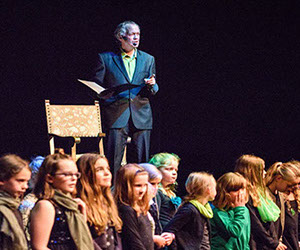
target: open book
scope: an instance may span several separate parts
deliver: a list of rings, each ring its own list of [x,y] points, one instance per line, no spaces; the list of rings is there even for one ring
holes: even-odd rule
[[[107,99],[124,91],[130,90],[131,89],[135,89],[139,92],[141,88],[145,87],[145,83],[139,85],[129,84],[124,84],[114,87],[107,89],[106,89],[94,82],[85,80],[77,79],[79,81],[90,88],[97,93],[97,96],[102,99]]]
[[[106,90],[106,89],[94,82],[85,80],[77,79],[79,81],[87,86],[97,93],[98,95],[102,92]]]

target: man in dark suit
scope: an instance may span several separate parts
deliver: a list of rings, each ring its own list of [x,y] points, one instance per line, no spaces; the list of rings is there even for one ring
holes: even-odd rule
[[[155,62],[154,57],[144,52],[137,49],[140,39],[140,29],[138,25],[131,21],[125,21],[117,26],[115,32],[115,36],[120,45],[120,47],[117,52],[106,52],[99,54],[99,61],[94,79],[92,79],[107,90],[99,95],[101,105],[103,122],[107,134],[105,152],[110,164],[114,169],[114,174],[119,169],[123,155],[128,136],[132,138],[131,142],[133,150],[128,155],[134,157],[128,161],[137,163],[144,162],[148,162],[150,143],[150,134],[152,127],[152,112],[148,98],[159,90],[155,78]]]

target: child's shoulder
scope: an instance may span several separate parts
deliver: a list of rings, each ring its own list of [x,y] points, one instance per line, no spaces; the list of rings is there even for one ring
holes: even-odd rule
[[[36,211],[55,212],[55,208],[53,202],[49,200],[40,200],[36,202],[34,209]]]
[[[122,204],[118,206],[118,208],[119,212],[126,213],[131,213],[135,211],[132,207],[127,205]]]

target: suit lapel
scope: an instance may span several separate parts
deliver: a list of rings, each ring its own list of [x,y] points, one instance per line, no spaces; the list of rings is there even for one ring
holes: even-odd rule
[[[128,75],[122,59],[122,57],[120,53],[116,54],[113,58],[113,59],[117,66],[123,74],[128,82],[130,82],[129,77]]]

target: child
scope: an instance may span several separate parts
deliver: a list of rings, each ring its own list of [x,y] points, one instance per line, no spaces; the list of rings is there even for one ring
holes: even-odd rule
[[[150,159],[149,163],[154,165],[160,170],[162,174],[162,178],[157,195],[158,204],[159,208],[160,216],[160,222],[163,228],[165,227],[167,223],[171,220],[180,204],[181,204],[181,198],[176,196],[175,191],[176,182],[177,178],[178,167],[180,159],[176,154],[164,153],[157,153]]]
[[[83,201],[78,198],[73,200],[71,195],[76,189],[76,182],[81,175],[78,171],[76,165],[69,156],[60,154],[47,155],[39,170],[36,184],[33,191],[36,196],[39,200],[33,209],[31,215],[30,227],[32,244],[32,249],[69,249],[88,250],[94,248],[92,238],[85,219],[85,205]]]
[[[120,216],[123,222],[122,235],[121,233],[123,250],[131,250],[135,249],[140,250],[154,250],[154,244],[152,234],[151,225],[147,215],[149,208],[149,203],[151,198],[148,192],[148,173],[143,168],[136,164],[128,164],[121,167],[117,172],[115,182],[114,196],[118,206]]]
[[[159,249],[167,245],[170,245],[173,239],[172,235],[168,233],[163,233],[162,235],[162,227],[159,221],[159,212],[157,203],[157,199],[156,195],[158,190],[159,185],[162,179],[162,175],[160,171],[154,165],[147,163],[138,164],[145,169],[148,172],[149,176],[149,182],[151,185],[151,193],[153,198],[150,201],[150,207],[149,212],[154,221],[154,235],[153,237],[155,245],[155,249]]]
[[[266,187],[264,183],[264,171],[265,165],[264,160],[256,156],[252,155],[242,155],[236,162],[235,171],[239,173],[248,181],[249,199],[248,203],[246,205],[250,212],[251,226],[250,248],[259,250],[262,249],[273,249],[282,250],[286,249],[286,246],[278,241],[277,236],[275,231],[274,222],[279,218],[280,210],[276,204],[272,200],[266,191]]]
[[[28,182],[31,176],[31,171],[28,165],[28,163],[16,155],[8,154],[0,158],[0,245],[1,249],[21,250],[28,249],[27,241],[23,227],[22,218],[18,208],[20,204],[20,198],[25,192],[28,187]]]
[[[35,184],[38,171],[43,162],[45,158],[41,156],[37,156],[30,162],[29,166],[32,172],[31,178],[28,183],[29,188],[27,189],[26,193],[27,193],[24,198],[19,207],[19,211],[21,212],[26,236],[28,241],[30,242],[30,240],[29,227],[28,229],[29,224],[28,224],[30,213],[35,204],[37,200],[36,196],[32,193]]]
[[[244,206],[247,202],[247,180],[238,173],[229,172],[220,177],[217,181],[217,194],[213,203],[215,207],[213,210],[214,215],[210,222],[211,222],[212,239],[211,242],[211,249],[226,249],[245,250],[249,250],[250,230],[250,215],[248,209]]]
[[[209,219],[211,219],[213,215],[212,210],[208,202],[214,200],[216,193],[216,181],[212,175],[204,172],[194,172],[189,175],[185,185],[188,193],[184,200],[183,204],[180,206],[173,219],[168,223],[164,229],[165,232],[169,232],[175,234],[175,238],[176,244],[175,249],[196,250],[200,249],[206,250],[210,250],[210,224]]]
[[[293,188],[297,186],[300,181],[300,170],[295,164],[289,163],[276,162],[268,169],[265,178],[265,182],[268,189],[270,195],[273,200],[281,210],[280,217],[274,224],[277,235],[277,239],[282,243],[282,235],[284,230],[285,220],[285,203],[286,197],[293,189]]]
[[[285,204],[285,223],[283,235],[283,242],[287,247],[287,249],[292,249],[296,250],[300,249],[299,245],[298,236],[299,231],[298,230],[298,221],[300,206],[300,196],[299,181],[299,177],[298,179],[298,183],[292,187],[289,188],[291,189],[287,192],[287,196]],[[296,166],[299,170],[300,166],[300,162],[295,160],[291,161],[287,163]]]
[[[110,190],[112,177],[107,158],[98,154],[84,154],[77,160],[77,166],[82,175],[79,182],[77,184],[77,189],[78,195],[87,205],[87,219],[94,242],[97,246],[94,249],[108,249],[115,250],[122,249],[120,238],[118,234],[121,230],[122,222],[118,215],[118,211]]]

